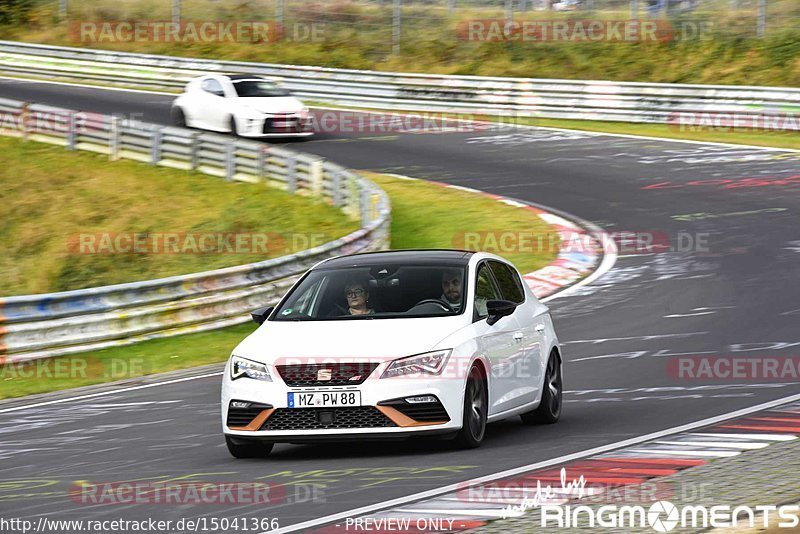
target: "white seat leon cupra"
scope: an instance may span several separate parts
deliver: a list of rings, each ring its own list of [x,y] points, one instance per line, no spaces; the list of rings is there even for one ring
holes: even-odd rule
[[[320,440],[354,440],[399,438],[429,435],[455,440],[461,447],[478,447],[484,439],[487,423],[518,415],[527,423],[554,423],[560,418],[562,403],[562,354],[549,311],[533,294],[514,267],[501,257],[486,253],[449,250],[408,250],[357,254],[324,260],[305,273],[276,306],[253,311],[253,319],[261,325],[235,348],[224,370],[221,400],[223,433],[230,452],[235,458],[266,456],[276,443],[305,443]]]

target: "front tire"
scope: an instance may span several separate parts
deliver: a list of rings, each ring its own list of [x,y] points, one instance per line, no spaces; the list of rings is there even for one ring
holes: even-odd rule
[[[182,108],[178,107],[174,107],[171,112],[172,116],[172,121],[175,126],[183,128],[187,127],[186,118],[185,113]]]
[[[235,117],[231,116],[229,120],[229,126],[230,132],[234,137],[238,137],[239,133],[236,120]]]
[[[478,366],[474,365],[470,370],[466,383],[462,416],[462,427],[456,437],[456,443],[460,448],[470,449],[479,447],[484,439],[487,421],[488,407],[488,394],[485,375]]]
[[[554,350],[550,355],[545,373],[544,388],[541,401],[539,405],[535,410],[521,415],[522,421],[526,424],[552,424],[557,422],[560,417],[562,406],[562,400],[563,384],[560,358]]]
[[[268,456],[274,447],[274,444],[237,438],[232,438],[226,435],[225,439],[227,447],[231,455],[237,459],[254,458],[262,458]]]

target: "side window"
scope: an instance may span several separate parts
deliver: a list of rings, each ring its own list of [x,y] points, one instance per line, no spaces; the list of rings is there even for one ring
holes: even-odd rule
[[[525,296],[522,283],[516,271],[508,265],[497,261],[489,261],[493,273],[498,284],[504,300],[508,300],[519,304],[524,302]]]
[[[204,91],[218,96],[224,96],[224,91],[221,84],[215,79],[211,78],[203,81],[202,86],[201,86]]]
[[[489,268],[485,262],[479,266],[476,277],[475,308],[478,316],[482,318],[487,316],[487,300],[496,300],[500,298],[493,282]]]

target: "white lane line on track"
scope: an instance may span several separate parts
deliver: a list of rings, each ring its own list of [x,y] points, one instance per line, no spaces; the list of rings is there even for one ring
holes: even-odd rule
[[[69,397],[9,408],[4,409],[0,409],[0,414],[18,411],[45,406],[95,398],[144,389],[194,380],[222,375],[222,372],[216,372],[207,374],[176,379],[148,384],[117,389],[90,394],[73,397]]]
[[[740,455],[741,453],[737,451],[703,451],[695,449],[676,450],[650,449],[631,449],[626,452],[647,456],[648,455],[662,457],[667,456],[671,457],[692,458],[727,458]]]
[[[769,446],[769,443],[742,442],[702,441],[664,441],[658,440],[653,443],[664,445],[671,445],[691,447],[699,447],[742,449],[749,450],[760,449]]]
[[[776,441],[789,441],[797,439],[797,437],[785,434],[739,434],[717,433],[693,433],[692,436],[698,436],[718,438],[755,440]]]
[[[638,336],[616,337],[592,339],[574,340],[562,342],[562,345],[585,343],[592,344],[599,344],[608,342],[627,341],[649,341],[659,339],[679,337],[687,337],[699,335],[705,335],[709,333],[708,331],[703,331],[701,332],[673,333],[671,334],[655,334]]]
[[[800,400],[800,393],[750,407],[641,436],[524,466],[465,481],[367,506],[288,526],[260,534],[280,534],[300,531],[342,520],[351,517],[359,516],[386,509],[391,508],[462,489],[466,486],[480,484],[571,461],[639,444],[656,439],[706,426]],[[681,454],[674,451],[656,451],[660,454]],[[726,452],[724,456],[736,456],[739,452]],[[645,449],[641,453],[652,454],[656,452]],[[707,453],[717,457],[724,453]],[[692,451],[693,456],[697,456],[696,452]]]

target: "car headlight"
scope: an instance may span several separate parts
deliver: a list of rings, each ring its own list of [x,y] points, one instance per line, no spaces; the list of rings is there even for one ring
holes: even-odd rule
[[[434,351],[395,360],[394,359],[381,376],[381,378],[388,378],[413,374],[441,375],[452,351],[451,349],[442,350]]]
[[[271,376],[265,364],[260,363],[233,355],[231,359],[230,369],[231,379],[235,380],[242,377],[246,377],[258,380],[262,380],[271,382],[272,380]]]

